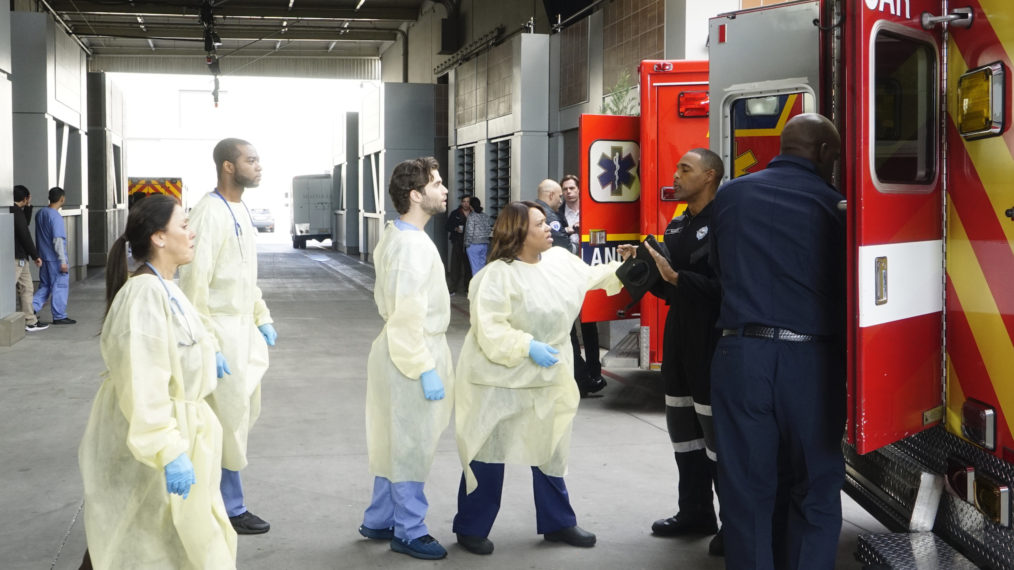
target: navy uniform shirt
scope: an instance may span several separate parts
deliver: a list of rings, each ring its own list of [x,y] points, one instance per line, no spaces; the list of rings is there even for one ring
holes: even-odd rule
[[[694,216],[688,210],[672,220],[666,228],[663,239],[670,256],[671,265],[679,273],[676,286],[661,280],[651,289],[652,293],[665,301],[669,308],[666,318],[663,342],[663,368],[667,368],[676,359],[682,360],[683,367],[706,379],[711,358],[720,332],[715,326],[719,308],[720,292],[718,281],[709,263],[712,214],[714,210],[712,201]]]
[[[774,326],[803,334],[835,336],[843,333],[845,252],[845,218],[836,206],[843,196],[821,178],[812,163],[799,157],[780,155],[771,161],[765,170],[729,181],[720,188],[716,196],[711,227],[713,249],[711,262],[720,280],[722,296],[718,327],[733,330],[748,325]]]

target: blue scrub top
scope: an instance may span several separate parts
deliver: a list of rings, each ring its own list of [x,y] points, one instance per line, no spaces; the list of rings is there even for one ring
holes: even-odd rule
[[[62,217],[58,211],[49,207],[39,208],[35,222],[36,226],[35,231],[36,243],[40,256],[43,261],[59,261],[60,257],[53,245],[53,239],[56,237],[67,238],[65,225]]]

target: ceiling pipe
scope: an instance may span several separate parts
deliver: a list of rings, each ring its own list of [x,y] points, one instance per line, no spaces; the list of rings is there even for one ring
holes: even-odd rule
[[[409,64],[408,41],[408,33],[400,28],[395,29],[402,42],[402,83],[409,83],[409,77],[408,68]]]
[[[74,33],[70,27],[50,5],[46,0],[39,0],[46,9],[53,17],[55,20],[64,30],[82,49],[89,57],[93,55],[93,53],[89,47],[85,45],[81,39]]]

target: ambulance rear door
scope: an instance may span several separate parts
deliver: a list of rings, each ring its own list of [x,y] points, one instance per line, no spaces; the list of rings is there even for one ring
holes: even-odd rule
[[[587,264],[596,265],[619,259],[616,246],[626,243],[637,244],[639,239],[641,183],[639,170],[641,158],[639,135],[639,118],[634,116],[592,115],[584,114],[579,119],[579,134],[581,154],[581,219],[580,224],[581,256]],[[604,291],[594,290],[587,293],[581,313],[581,322],[596,322],[630,318],[638,313],[639,309],[625,289],[615,296],[607,296]]]
[[[686,203],[674,199],[673,174],[682,155],[693,148],[708,147],[708,117],[710,104],[708,86],[708,61],[685,61],[643,60],[640,65],[641,104],[640,135],[642,153],[641,174],[641,238],[652,235],[662,242],[664,232],[670,221],[686,209]],[[641,326],[641,349],[641,366],[656,369],[661,366],[664,324],[669,309],[663,301],[650,294],[640,300]]]
[[[943,246],[943,192],[941,128],[942,91],[941,26],[926,31],[919,22],[923,13],[939,16],[943,3],[938,0],[910,0],[883,2],[844,2],[844,76],[849,78],[845,87],[842,186],[847,189],[849,238],[850,404],[847,437],[864,454],[940,423],[942,416]]]

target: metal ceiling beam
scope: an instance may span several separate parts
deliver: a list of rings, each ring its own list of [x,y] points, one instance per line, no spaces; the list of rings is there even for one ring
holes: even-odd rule
[[[280,40],[353,41],[395,41],[398,36],[395,30],[345,28],[320,28],[306,29],[298,27],[289,27],[285,33],[281,33],[278,27],[239,27],[234,29],[216,26],[216,31],[223,40],[235,40],[248,41],[261,39]],[[142,32],[136,25],[114,24],[106,24],[99,22],[93,22],[89,25],[76,24],[72,26],[73,33],[80,37],[109,37],[151,39],[203,40],[203,29],[197,26],[160,25],[146,24],[147,32]]]
[[[322,5],[316,6],[297,2],[291,11],[284,2],[273,5],[245,5],[235,2],[228,2],[214,8],[214,16],[219,17],[247,17],[270,18],[336,19],[355,21],[383,21],[400,22],[415,21],[418,16],[418,10],[414,8],[373,8],[365,6],[359,10]],[[48,0],[53,9],[67,16],[82,14],[87,17],[105,14],[153,16],[197,16],[199,12],[200,2],[163,2],[135,0],[131,3],[114,4],[92,0]]]

